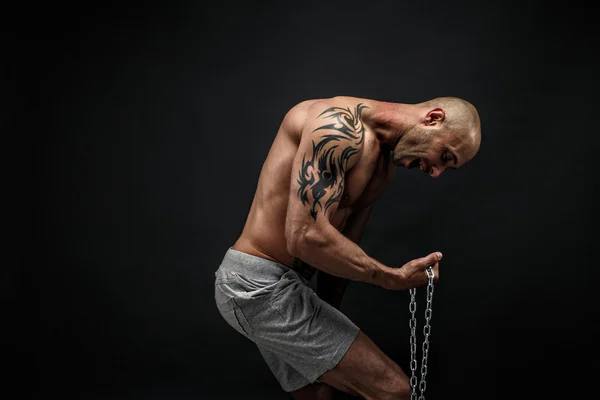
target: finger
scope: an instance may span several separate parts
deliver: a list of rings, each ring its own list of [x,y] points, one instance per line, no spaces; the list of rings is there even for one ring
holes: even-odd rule
[[[436,262],[432,269],[432,271],[434,275],[434,283],[436,283],[439,279],[440,274],[439,271],[439,262]]]
[[[425,257],[413,260],[411,267],[424,270],[428,267],[435,264],[436,263],[442,258],[442,254],[439,252],[434,252]]]

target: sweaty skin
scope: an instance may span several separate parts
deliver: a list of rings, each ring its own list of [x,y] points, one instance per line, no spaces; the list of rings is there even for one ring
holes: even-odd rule
[[[395,171],[392,150],[398,135],[386,129],[385,123],[380,123],[391,110],[387,103],[348,97],[336,97],[329,99],[309,100],[296,105],[285,116],[261,171],[255,196],[242,234],[232,247],[243,252],[279,262],[293,268],[301,260],[333,276],[371,283],[390,289],[405,289],[426,284],[426,275],[422,273],[425,264],[434,265],[436,280],[439,276],[437,261],[442,255],[434,252],[425,259],[415,260],[404,268],[390,268],[370,257],[356,244],[373,203],[390,183]],[[331,171],[331,165],[336,165],[335,171]]]

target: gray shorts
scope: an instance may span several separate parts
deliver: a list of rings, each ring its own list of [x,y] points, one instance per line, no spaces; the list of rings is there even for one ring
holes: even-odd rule
[[[316,381],[321,375],[335,367],[351,345],[359,331],[358,327],[341,312],[319,298],[315,292],[307,285],[307,281],[285,265],[241,252],[229,248],[215,276],[215,298],[218,309],[223,317],[233,328],[256,344],[266,362],[284,390],[288,392],[296,390]]]

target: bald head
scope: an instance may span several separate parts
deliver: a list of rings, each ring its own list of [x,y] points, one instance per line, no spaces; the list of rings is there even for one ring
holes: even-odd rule
[[[439,97],[416,105],[419,107],[425,109],[426,112],[437,109],[441,109],[444,115],[440,122],[440,127],[441,133],[451,132],[455,135],[460,136],[466,146],[470,147],[470,153],[472,153],[469,159],[477,153],[481,142],[481,128],[479,115],[477,109],[469,102],[456,97]]]
[[[479,149],[481,140],[481,131],[479,114],[472,104],[462,99],[454,97],[440,97],[422,103],[414,104],[414,123],[407,128],[399,138],[394,149],[394,163],[409,168],[419,167],[423,171],[434,177],[438,176],[448,168],[455,169],[460,167],[473,158]]]

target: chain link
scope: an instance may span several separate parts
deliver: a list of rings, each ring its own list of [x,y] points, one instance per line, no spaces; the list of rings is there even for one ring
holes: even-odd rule
[[[429,338],[431,331],[431,327],[430,322],[432,314],[432,303],[434,288],[434,275],[431,265],[426,271],[428,279],[427,292],[427,300],[425,314],[425,324],[423,330],[424,338],[422,347],[421,379],[419,383],[416,373],[418,364],[416,358],[416,329],[417,323],[415,314],[417,306],[416,301],[416,289],[409,289],[410,299],[409,310],[411,314],[411,318],[409,324],[411,331],[410,340],[411,362],[410,361],[411,377],[410,381],[411,389],[411,400],[426,400],[425,399],[427,367],[427,363],[429,348]],[[417,386],[420,391],[420,394],[417,399]]]
[[[410,289],[410,299],[409,310],[411,313],[411,318],[409,324],[411,330],[410,341],[411,363],[410,361],[411,377],[410,381],[411,389],[411,400],[417,400],[417,394],[415,389],[417,388],[418,379],[415,373],[417,368],[416,351],[417,346],[416,341],[416,329],[417,323],[415,315],[417,303],[415,298],[416,294],[416,289],[412,288],[414,289]]]

